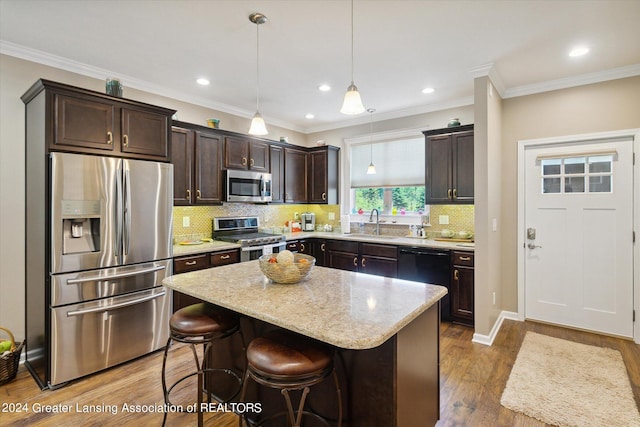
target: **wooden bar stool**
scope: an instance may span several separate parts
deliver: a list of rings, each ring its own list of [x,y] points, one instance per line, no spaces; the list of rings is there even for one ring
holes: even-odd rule
[[[208,303],[203,302],[185,307],[175,312],[170,319],[170,335],[165,349],[162,368],[162,383],[165,405],[173,405],[170,400],[170,394],[174,388],[187,379],[197,374],[198,387],[197,400],[198,426],[203,426],[203,414],[201,407],[203,393],[207,394],[207,402],[211,402],[212,395],[221,403],[227,402],[237,396],[242,384],[242,377],[232,369],[212,368],[208,367],[209,354],[214,342],[230,336],[236,333],[240,334],[244,351],[244,338],[240,329],[240,323],[239,316],[235,313]],[[185,343],[190,345],[195,360],[196,370],[181,378],[168,387],[166,379],[166,368],[168,352],[173,342]],[[219,398],[211,389],[215,384],[206,384],[209,390],[205,389],[204,378],[207,373],[222,373],[230,376],[238,384],[233,395],[225,399]],[[198,357],[196,345],[203,345],[203,357],[201,362]],[[163,426],[165,425],[168,411],[164,411]]]
[[[309,415],[329,426],[329,421],[319,415],[304,409],[305,401],[309,392],[309,387],[322,382],[332,373],[335,385],[338,407],[337,427],[342,426],[342,400],[340,387],[337,374],[334,367],[334,347],[286,330],[278,329],[252,340],[247,347],[247,366],[240,398],[240,402],[244,402],[249,377],[261,385],[280,390],[285,399],[288,411],[274,414],[260,421],[258,426],[269,420],[279,416],[288,415],[290,426],[297,427],[301,426],[303,415]],[[298,409],[294,411],[289,392],[294,390],[302,390]],[[238,425],[242,426],[242,416]]]

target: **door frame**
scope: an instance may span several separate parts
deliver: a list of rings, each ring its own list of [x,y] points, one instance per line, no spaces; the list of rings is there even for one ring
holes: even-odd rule
[[[517,167],[518,171],[517,196],[518,207],[517,212],[517,276],[518,320],[525,321],[525,276],[524,272],[526,255],[525,246],[526,241],[525,230],[525,153],[528,148],[546,145],[550,146],[584,141],[590,143],[601,142],[608,139],[628,137],[633,139],[633,146],[634,158],[636,152],[640,153],[640,128],[614,131],[571,135],[545,138],[521,140],[518,141],[518,152]],[[640,252],[634,245],[633,264],[633,292],[634,298],[633,307],[636,314],[636,320],[633,326],[633,335],[635,343],[640,344]],[[639,166],[634,160],[633,169],[633,230],[640,230],[640,171]],[[640,235],[638,235],[636,244],[640,244]]]

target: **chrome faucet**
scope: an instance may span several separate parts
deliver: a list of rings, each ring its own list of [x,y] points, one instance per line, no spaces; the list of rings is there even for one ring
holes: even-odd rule
[[[376,235],[378,235],[380,234],[379,227],[379,212],[377,208],[375,208],[371,210],[370,219],[369,217],[369,222],[372,222],[373,220],[373,214],[375,210],[376,216]]]

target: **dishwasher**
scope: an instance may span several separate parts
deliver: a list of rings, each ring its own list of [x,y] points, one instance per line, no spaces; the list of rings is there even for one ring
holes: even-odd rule
[[[400,247],[398,261],[398,278],[408,280],[443,286],[447,288],[448,293],[441,301],[441,319],[449,321],[451,316],[450,307],[450,255],[448,251],[444,250],[431,249],[418,247]]]

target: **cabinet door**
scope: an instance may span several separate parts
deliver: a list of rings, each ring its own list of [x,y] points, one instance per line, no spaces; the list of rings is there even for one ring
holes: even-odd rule
[[[474,133],[471,131],[452,135],[452,153],[453,159],[452,166],[453,198],[456,203],[473,203],[474,199]]]
[[[364,273],[387,277],[397,278],[397,259],[385,258],[384,257],[368,256],[362,255],[360,259],[360,266],[359,271]]]
[[[312,242],[313,241],[304,239],[298,241],[298,252],[301,253],[308,255],[312,255]]]
[[[312,239],[311,242],[312,250],[311,255],[316,258],[316,265],[321,266],[327,266],[326,259],[326,241],[322,239]]]
[[[310,183],[309,188],[309,203],[327,203],[327,181],[328,177],[327,162],[327,151],[314,151],[309,154],[309,181]]]
[[[146,158],[153,158],[159,160],[168,160],[169,150],[168,139],[169,141],[169,119],[166,115],[133,109],[125,108],[121,108],[121,114],[122,124],[121,151],[124,153],[134,154]]]
[[[282,147],[272,145],[269,149],[270,153],[270,169],[272,176],[272,203],[280,203],[284,202],[284,152]]]
[[[329,268],[333,268],[350,271],[359,271],[359,258],[357,253],[353,252],[345,252],[337,250],[333,250],[329,249],[327,252],[327,263]]]
[[[224,136],[224,166],[228,169],[237,169],[244,170],[248,169],[249,161],[249,142],[244,138],[232,136]]]
[[[269,155],[269,144],[265,143],[261,141],[250,141],[249,146],[249,169],[254,171],[261,172],[270,172]]]
[[[290,148],[284,148],[284,159],[285,165],[284,169],[285,175],[285,202],[298,203],[306,203],[308,199],[307,190],[307,179],[308,175],[307,160],[307,152],[301,150]]]
[[[195,138],[195,204],[211,204],[220,203],[222,198],[221,162],[222,142],[220,136],[196,131]]]
[[[172,135],[171,147],[172,155],[172,163],[174,167],[174,205],[187,205],[191,204],[192,186],[193,141],[193,132],[180,128],[172,128]]]
[[[112,103],[98,99],[77,98],[60,94],[54,94],[54,123],[55,128],[53,142],[54,146],[63,145],[75,147],[83,147],[110,151],[114,151],[115,141],[119,136],[116,132],[114,120],[116,107]]]
[[[452,173],[451,169],[452,165],[451,140],[451,135],[440,135],[436,136],[427,137],[426,144],[426,192],[425,196],[426,200],[426,204],[444,204],[452,202]]]
[[[459,266],[454,266],[452,273],[451,290],[451,309],[453,320],[472,326],[474,323],[474,268]]]

